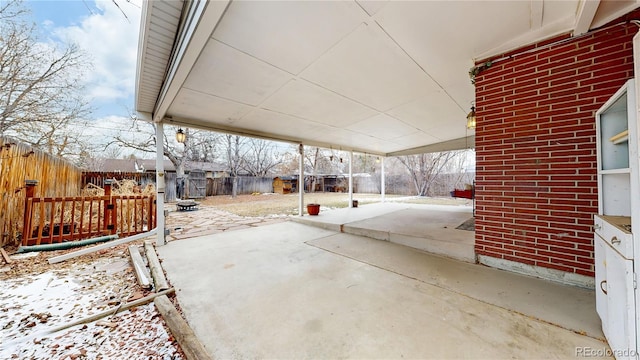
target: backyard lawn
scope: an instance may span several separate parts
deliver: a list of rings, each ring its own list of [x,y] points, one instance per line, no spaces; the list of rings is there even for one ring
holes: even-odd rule
[[[222,195],[210,197],[198,201],[205,206],[211,206],[237,215],[255,217],[274,215],[298,215],[298,193],[285,195],[269,193],[270,194],[238,195],[235,199],[228,195]],[[386,195],[386,201],[419,204],[460,205],[471,205],[472,201],[468,199],[445,197],[426,197],[395,195]],[[316,203],[320,204],[322,209],[343,208],[348,206],[348,193],[304,193],[304,204]],[[380,202],[380,194],[354,194],[353,199],[358,200],[359,206],[374,203]]]

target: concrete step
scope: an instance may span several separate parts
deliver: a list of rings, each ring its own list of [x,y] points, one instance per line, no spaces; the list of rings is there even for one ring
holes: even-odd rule
[[[416,206],[392,204],[385,204],[378,206],[368,205],[360,208],[335,210],[323,212],[318,216],[292,217],[292,221],[329,230],[400,244],[427,252],[467,262],[476,263],[474,248],[475,238],[473,231],[457,229],[461,224],[465,223],[473,216],[472,209],[446,206]]]
[[[291,217],[291,221],[298,223],[315,227],[327,230],[338,232],[342,232],[342,224],[328,222],[318,221],[316,217],[315,219],[308,217]]]
[[[399,244],[434,254],[440,255],[467,262],[475,263],[474,242],[457,239],[451,241],[432,238],[424,235],[395,233],[387,231],[360,227],[356,225],[346,224],[342,226],[342,232],[349,234],[363,236],[370,238]],[[442,234],[443,238],[446,239],[448,235]]]

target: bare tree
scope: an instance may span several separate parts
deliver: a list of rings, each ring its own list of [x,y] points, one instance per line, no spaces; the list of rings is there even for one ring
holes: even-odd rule
[[[186,154],[189,161],[210,162],[214,162],[219,156],[218,151],[218,147],[221,140],[221,137],[219,133],[204,131],[195,131],[191,129],[186,129],[187,134],[187,138],[192,138],[188,145],[189,145],[189,150]]]
[[[23,7],[17,6],[18,0],[11,0],[9,1],[4,1],[0,3],[0,23],[9,21],[13,21],[14,19],[23,16],[29,12]]]
[[[225,140],[226,155],[227,165],[232,177],[232,196],[234,199],[237,195],[237,191],[238,175],[244,164],[244,155],[243,146],[245,139],[239,136],[228,134],[224,136]]]
[[[473,155],[473,151],[469,150],[458,151],[455,157],[450,160],[444,170],[445,174],[441,174],[438,178],[435,185],[434,193],[443,194],[448,194],[451,190],[473,185],[475,177],[475,171],[469,169],[469,162],[468,164],[469,157]]]
[[[448,165],[450,161],[458,156],[460,152],[452,151],[450,152],[430,153],[417,155],[403,156],[397,158],[404,166],[408,172],[413,183],[418,196],[425,196],[430,195],[430,189],[437,177]]]
[[[13,132],[24,142],[26,142],[35,147],[52,155],[68,159],[77,162],[84,151],[88,151],[92,149],[92,145],[84,139],[84,125],[88,125],[86,121],[78,119],[73,119],[72,116],[61,116],[54,117],[45,122],[26,122],[15,128]]]
[[[307,171],[311,172],[312,176],[311,178],[310,191],[315,193],[316,184],[318,179],[317,175],[322,172],[326,173],[330,173],[334,170],[332,164],[334,160],[333,154],[328,155],[327,150],[316,147],[310,147],[305,150],[305,162],[307,167]]]
[[[79,161],[75,164],[85,171],[102,171],[105,164],[105,158],[101,157],[93,157],[90,153],[86,152],[82,152],[79,157]]]
[[[124,134],[135,134],[135,137],[130,138],[123,134],[116,135],[113,140],[107,144],[106,149],[110,148],[113,145],[123,148],[133,149],[141,152],[152,153],[156,153],[156,135],[155,133],[156,125],[153,123],[142,121],[134,117],[131,124],[130,131]],[[167,126],[164,130],[163,147],[164,156],[168,158],[176,168],[176,174],[177,178],[183,178],[185,173],[185,166],[188,159],[188,154],[193,140],[189,133],[189,129],[186,130],[187,135],[183,146],[177,143],[174,138],[166,135],[171,132],[171,127]]]
[[[298,150],[291,148],[282,154],[282,162],[274,168],[274,173],[282,175],[291,175],[298,172],[299,158]]]
[[[274,143],[266,140],[249,138],[246,142],[247,148],[245,156],[244,155],[243,169],[254,176],[267,176],[275,168],[283,162],[282,156],[276,152]]]
[[[216,133],[185,128],[184,131],[186,136],[183,144],[178,143],[175,139],[173,135],[177,131],[177,127],[164,125],[164,129],[163,148],[164,156],[168,158],[176,169],[176,175],[178,179],[185,177],[185,170],[190,161],[209,162],[213,162],[217,157],[217,147],[220,140],[220,135]],[[156,153],[156,124],[140,120],[133,115],[130,130],[117,135],[106,145],[105,150],[112,148],[113,146],[130,149],[146,153]]]
[[[375,174],[379,166],[380,159],[376,156],[367,154],[354,154],[354,162],[353,171],[356,173],[362,173]]]
[[[12,135],[40,149],[64,156],[72,152],[72,144],[82,140],[69,135],[75,132],[73,126],[89,114],[90,110],[81,92],[83,72],[90,67],[90,63],[76,45],[70,44],[61,49],[40,43],[36,39],[34,25],[26,20],[27,12],[20,1],[11,0],[0,6],[0,135]]]
[[[89,171],[102,171],[106,159],[116,159],[122,157],[122,149],[117,147],[111,147],[98,152],[88,148],[81,151],[78,157],[77,165],[83,169]],[[97,157],[96,154],[100,154]]]

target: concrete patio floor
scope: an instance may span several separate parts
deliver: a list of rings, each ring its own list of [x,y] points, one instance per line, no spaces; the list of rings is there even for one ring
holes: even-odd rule
[[[170,282],[177,290],[177,297],[186,319],[213,358],[517,358],[575,358],[583,348],[607,350],[596,314],[594,292],[432,255],[398,244],[291,222],[276,224],[175,241],[157,249]]]

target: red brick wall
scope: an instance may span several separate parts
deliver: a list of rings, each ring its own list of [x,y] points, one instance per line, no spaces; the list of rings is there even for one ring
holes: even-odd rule
[[[639,29],[636,25],[627,23],[549,48],[543,46],[569,37],[564,36],[512,52],[513,57],[496,63],[476,76],[477,127],[476,132],[476,254],[590,276],[594,276],[593,243],[593,214],[598,211],[596,167],[595,112],[626,80],[633,77],[632,38]],[[525,54],[518,54],[534,48],[542,48]]]

